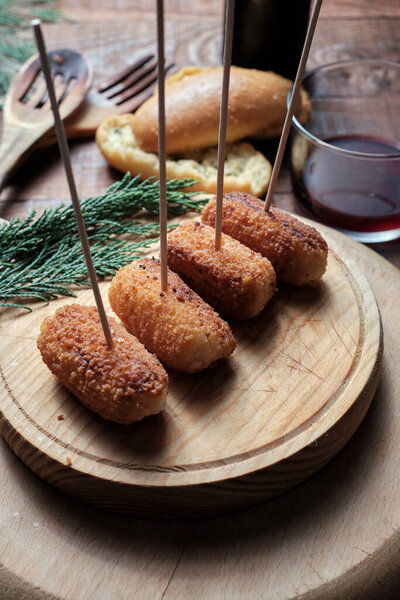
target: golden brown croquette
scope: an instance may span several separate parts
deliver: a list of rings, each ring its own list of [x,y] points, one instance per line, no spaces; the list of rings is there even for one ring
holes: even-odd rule
[[[156,357],[148,352],[144,346],[119,323],[115,319],[108,317],[113,340],[113,347],[109,348],[106,342],[97,309],[92,306],[84,306],[73,304],[56,309],[55,314],[44,319],[37,342],[43,360],[53,374],[76,396],[89,408],[106,419],[124,424],[129,424],[146,416],[158,413],[164,408],[168,385],[168,377],[164,369]]]
[[[244,193],[237,192],[224,195],[223,200],[223,219],[222,228],[223,232],[229,235],[270,260],[274,268],[278,279],[296,285],[316,285],[326,269],[327,261],[328,247],[325,241],[316,229],[303,223],[289,214],[271,205],[270,212],[264,212],[262,201],[255,197]],[[203,223],[214,226],[216,206],[215,197],[203,208],[201,216]]]
[[[160,261],[147,258],[132,263],[119,270],[112,281],[109,293],[109,298],[111,306],[127,328],[151,351],[155,353],[164,363],[179,371],[190,373],[201,371],[216,361],[230,355],[235,347],[235,340],[227,323],[220,318],[218,314],[184,283],[177,274],[168,269],[168,290],[162,293],[160,283]]]
[[[226,234],[222,234],[221,247],[217,251],[215,247],[215,229],[199,222],[190,221],[182,224],[168,235],[168,263],[171,269],[180,275],[185,282],[227,319],[246,319],[257,315],[265,306],[277,287],[275,273],[270,261]]]

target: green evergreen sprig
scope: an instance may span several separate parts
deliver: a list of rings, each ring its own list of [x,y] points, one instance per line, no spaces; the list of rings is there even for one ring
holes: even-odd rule
[[[61,205],[55,209],[47,209],[36,220],[34,211],[24,220],[16,218],[0,226],[0,301],[0,306],[7,307],[15,306],[31,310],[28,306],[24,306],[8,300],[27,298],[48,301],[61,295],[76,296],[71,286],[89,286],[85,261],[81,248],[72,206]],[[112,185],[100,196],[86,199],[81,202],[82,213],[86,226],[96,273],[99,278],[112,275],[121,267],[142,256],[145,249],[159,238],[159,224],[154,222],[133,221],[127,218],[144,211],[153,215],[158,215],[159,183],[152,178],[141,182],[139,178],[126,174],[122,180]],[[200,210],[207,200],[192,198],[196,194],[184,191],[195,183],[192,179],[167,181],[168,217],[176,216],[192,210]]]
[[[30,21],[34,18],[39,18],[46,23],[53,23],[61,20],[62,16],[54,1],[50,0],[0,0],[0,96],[2,96],[7,90],[12,78],[17,71],[20,65],[24,63],[36,50],[34,44],[28,39],[21,36],[21,31],[30,28]]]

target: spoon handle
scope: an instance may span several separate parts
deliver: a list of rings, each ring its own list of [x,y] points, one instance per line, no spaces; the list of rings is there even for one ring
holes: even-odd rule
[[[43,131],[34,131],[27,127],[18,126],[18,124],[11,123],[5,125],[2,141],[0,148],[0,192],[6,184],[9,178],[21,163],[25,161],[32,151],[37,140],[43,135]]]

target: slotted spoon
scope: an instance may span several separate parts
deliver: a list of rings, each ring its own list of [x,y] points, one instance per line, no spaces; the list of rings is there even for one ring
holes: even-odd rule
[[[4,100],[3,119],[3,130],[2,143],[0,147],[0,191],[12,173],[34,148],[39,139],[52,129],[54,122],[43,74],[41,68],[39,55],[35,55],[24,64],[13,80]],[[64,119],[78,109],[84,100],[92,83],[93,71],[81,54],[68,49],[50,51],[48,54],[61,116]]]

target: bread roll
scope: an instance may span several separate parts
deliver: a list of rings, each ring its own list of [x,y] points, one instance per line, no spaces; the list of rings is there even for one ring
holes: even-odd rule
[[[249,194],[233,193],[224,196],[223,203],[223,215],[222,228],[223,232],[233,237],[270,260],[275,270],[278,280],[297,285],[316,285],[325,271],[327,265],[328,247],[325,240],[317,230],[272,205],[269,212],[264,212],[264,203]],[[202,222],[211,226],[215,225],[216,202],[213,197],[203,209],[201,214]]]
[[[220,359],[228,357],[235,349],[235,341],[228,324],[220,318],[218,314],[184,283],[177,274],[168,269],[168,290],[162,293],[160,283],[160,264],[158,260],[148,258],[135,261],[119,270],[113,279],[109,291],[109,298],[111,306],[127,328],[151,351],[155,353],[164,363],[179,371],[190,373],[201,371]]]
[[[145,152],[138,147],[132,129],[132,124],[134,117],[131,113],[109,117],[99,127],[96,134],[97,144],[108,162],[115,168],[123,172],[129,171],[132,175],[141,175],[143,179],[153,176],[158,177],[159,173],[158,154]],[[248,143],[227,144],[226,151],[224,182],[224,191],[228,192],[238,190],[260,196],[264,194],[267,188],[271,171],[271,165],[265,157]],[[178,179],[191,178],[199,182],[189,190],[210,193],[216,193],[217,169],[217,148],[206,149],[178,157],[169,157],[166,163],[167,177],[171,179]]]
[[[146,416],[158,413],[164,408],[168,385],[168,376],[157,358],[146,350],[144,346],[119,323],[112,318],[108,318],[113,339],[113,347],[109,348],[105,340],[98,312],[94,306],[65,305],[43,321],[37,343],[44,362],[53,374],[87,407],[108,420],[127,425]]]
[[[187,284],[226,318],[238,320],[254,317],[261,312],[275,291],[276,279],[273,267],[268,259],[253,251],[228,235],[222,234],[221,247],[217,251],[215,247],[215,232],[213,228],[199,222],[190,221],[183,223],[168,235],[168,263],[171,269],[178,273]]]
[[[166,113],[166,139],[167,153],[183,153],[196,149],[216,146],[218,142],[219,119],[222,83],[222,67],[192,68],[184,69],[168,78],[165,91]],[[293,82],[274,73],[236,67],[231,67],[228,118],[226,141],[231,142],[254,136],[269,138],[279,136],[284,122],[287,96]],[[136,111],[133,121],[133,129],[137,143],[140,148],[148,152],[158,152],[158,103],[156,93]],[[302,90],[299,109],[296,114],[303,123],[309,117],[310,107],[306,93]]]

